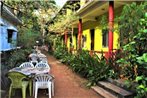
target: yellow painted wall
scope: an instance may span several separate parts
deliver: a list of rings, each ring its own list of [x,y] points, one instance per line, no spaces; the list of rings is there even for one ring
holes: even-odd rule
[[[90,29],[95,29],[95,33],[94,36],[95,34],[94,39],[94,50],[97,51],[102,51],[107,52],[108,51],[108,47],[102,47],[102,28],[100,24],[99,23],[101,22],[97,21],[91,21],[93,22],[88,22],[84,24],[83,25],[83,33],[82,34],[87,37],[86,40],[87,38],[86,43],[86,47],[82,48],[88,50],[92,49],[91,48],[91,38]],[[113,39],[113,49],[118,49],[119,48],[119,44],[118,40],[119,36],[117,31],[113,31],[115,32],[112,34],[114,34]],[[117,27],[117,24],[115,23],[114,27]]]
[[[85,23],[82,24],[83,31],[83,35],[86,35],[87,39],[86,44],[86,48],[85,47],[82,49],[87,49],[90,50],[91,48],[91,43],[90,45],[91,41],[91,38],[90,29],[95,29],[94,44],[94,50],[96,51],[100,51],[104,50],[102,51],[106,52],[108,51],[108,47],[102,47],[102,28],[100,22],[101,21],[100,18],[98,19],[100,20],[94,21],[89,21]],[[118,39],[119,39],[119,34],[117,30],[116,29],[113,33],[113,49],[118,49],[120,46]],[[117,9],[115,9],[115,16],[119,16],[122,9],[122,7],[121,7]],[[80,0],[80,4],[83,5],[85,4],[85,0]],[[114,23],[114,27],[115,29],[118,25],[117,23]],[[106,13],[100,16],[99,17],[103,17],[103,15],[107,15],[108,13],[107,11]]]
[[[106,49],[103,50],[102,46],[102,38],[101,27],[96,27],[95,30],[95,43],[94,41],[95,45],[95,50],[98,51],[102,51],[102,49],[103,51],[106,50]]]
[[[75,50],[77,46],[76,45],[76,36],[74,34],[73,39],[73,44]]]
[[[67,47],[70,48],[70,37],[68,35],[67,43]]]
[[[67,44],[68,51],[70,51],[70,37],[68,35]]]
[[[113,49],[118,49],[120,47],[119,38],[119,33],[116,29],[113,34],[114,34],[113,39]],[[118,24],[116,24],[115,23],[114,28],[118,27]]]
[[[83,49],[87,50],[91,50],[91,38],[90,31],[91,30],[88,29],[84,30],[82,36],[83,34],[86,38],[86,42],[85,40],[84,45]]]

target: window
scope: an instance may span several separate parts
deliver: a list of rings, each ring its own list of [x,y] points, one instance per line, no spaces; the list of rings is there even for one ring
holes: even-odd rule
[[[108,29],[102,29],[102,43],[103,47],[108,47]]]
[[[13,30],[8,30],[10,29],[7,30],[8,34],[8,43],[12,43],[12,40]]]

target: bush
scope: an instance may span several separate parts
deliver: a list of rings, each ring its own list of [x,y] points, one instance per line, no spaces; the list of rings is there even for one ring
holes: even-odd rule
[[[6,76],[7,72],[11,69],[18,66],[22,63],[26,61],[27,61],[28,54],[32,51],[29,49],[21,49],[19,50],[12,50],[8,52],[2,52],[1,59],[2,57],[1,62],[1,90],[3,90],[7,91],[9,87],[10,82],[8,78]]]
[[[103,57],[99,57],[95,54],[92,58],[88,51],[83,50],[78,52],[79,53],[75,54],[68,53],[66,48],[64,47],[58,46],[60,47],[57,47],[55,52],[54,53],[55,57],[59,59],[61,59],[62,62],[68,64],[72,70],[81,76],[89,80],[89,82],[88,86],[94,85],[100,80],[104,80],[108,78],[109,77],[113,77],[117,75],[115,74],[113,69],[107,64],[107,61],[103,55],[101,56]]]
[[[108,78],[108,77],[112,77],[112,76],[116,75],[113,70],[112,67],[107,64],[107,61],[103,55],[100,57],[99,57],[95,54],[92,58],[90,55],[88,51],[84,51],[84,50],[78,53],[79,54],[74,55],[74,59],[72,56],[70,63],[70,65],[74,71],[81,75],[83,77],[87,78],[89,80],[89,84],[87,85],[94,85],[100,80],[104,80]]]
[[[146,30],[147,23],[146,25],[147,19],[147,15],[144,15],[146,16],[142,18],[138,24],[141,27],[136,31],[138,31],[136,35],[135,33],[133,36],[133,40],[132,38],[129,43],[124,46],[123,49],[124,57],[117,61],[121,68],[122,68],[121,73],[126,77],[133,83],[136,83],[136,85],[132,85],[135,90],[136,90],[136,94],[135,98],[146,98],[147,96],[147,65],[147,34],[147,28]],[[146,12],[145,14],[147,14]]]
[[[67,55],[68,55],[68,52],[65,46],[58,45],[60,46],[57,46],[54,52],[54,56],[58,59],[61,59]]]
[[[23,62],[29,61],[28,60],[28,56],[31,52],[31,49],[21,49],[19,50],[15,50],[12,52],[11,52],[10,56],[7,60],[7,61],[6,65],[10,68],[12,68],[18,66]]]

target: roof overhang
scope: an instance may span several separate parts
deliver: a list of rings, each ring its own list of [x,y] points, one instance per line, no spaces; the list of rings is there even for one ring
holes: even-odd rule
[[[94,0],[92,0],[90,1],[79,9],[76,13],[76,15],[80,17],[82,19],[82,23],[84,23],[88,21],[96,21],[97,18],[101,15],[106,13],[107,11],[108,13],[109,7],[109,1]],[[129,1],[125,2],[126,1],[119,1],[115,0],[114,3],[114,9],[116,9],[120,7],[125,4],[130,3]],[[78,20],[74,22],[73,23],[73,27],[76,27],[78,22]]]
[[[16,25],[21,25],[22,23],[20,19],[14,15],[11,11],[11,9],[4,5],[3,4],[3,7],[1,3],[0,4],[2,7],[1,11],[2,13],[1,12],[1,17],[5,18],[6,19],[12,23]]]

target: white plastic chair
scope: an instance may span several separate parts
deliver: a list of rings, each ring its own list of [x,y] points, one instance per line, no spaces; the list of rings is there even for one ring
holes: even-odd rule
[[[29,56],[30,59],[33,60],[37,60],[38,59],[38,55],[35,53],[31,53]]]
[[[31,63],[29,62],[25,62],[23,63],[18,67],[23,68],[34,68],[34,65]]]
[[[24,69],[25,68],[34,68],[34,65],[32,63],[28,62],[23,62],[25,63],[22,63],[19,67]],[[30,94],[31,96],[32,86],[32,80],[30,80],[29,83]]]
[[[47,58],[40,58],[40,62],[45,63],[49,64],[48,63]]]
[[[50,71],[50,67],[47,63],[41,62],[40,62],[36,64],[35,68],[48,68]]]
[[[51,98],[51,93],[53,89],[52,86],[53,86],[52,81],[53,77],[51,75],[47,74],[37,74],[34,79],[35,79],[34,85],[34,89],[35,88],[33,92],[35,92],[35,98],[37,98],[38,90],[39,89],[46,89],[47,87],[48,91],[49,98]]]
[[[38,54],[33,54],[35,53],[31,54],[30,54],[29,58],[30,56],[30,61],[34,66],[38,63],[38,59],[39,59],[37,55]]]
[[[35,66],[38,62],[37,60],[31,60],[30,63],[31,63]]]

